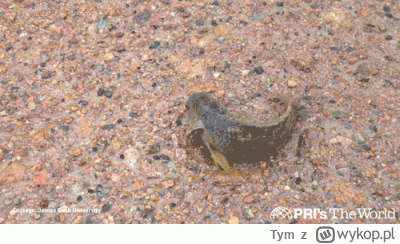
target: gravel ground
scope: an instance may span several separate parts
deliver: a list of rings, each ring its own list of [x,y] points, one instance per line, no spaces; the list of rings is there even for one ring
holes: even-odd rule
[[[0,223],[399,223],[399,208],[394,219],[324,219],[270,220],[270,213],[276,207],[356,210],[361,207],[377,210],[397,208],[400,204],[399,164],[400,144],[400,101],[400,5],[398,1],[321,1],[305,0],[283,1],[228,1],[222,0],[201,2],[161,0],[157,1],[58,0],[48,1],[18,0],[1,0],[0,8]],[[210,161],[206,151],[188,146],[184,137],[187,121],[184,104],[190,94],[201,91],[209,93],[232,110],[246,111],[246,107],[257,109],[259,101],[279,92],[290,93],[300,103],[302,120],[288,145],[276,160],[253,165],[235,164],[236,173],[227,175]],[[72,209],[89,209],[88,213],[65,212]],[[32,211],[41,209],[49,212]]]

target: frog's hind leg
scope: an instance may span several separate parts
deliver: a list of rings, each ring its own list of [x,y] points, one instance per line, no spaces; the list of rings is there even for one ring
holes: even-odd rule
[[[221,153],[212,149],[208,142],[204,143],[206,144],[209,150],[210,151],[215,164],[221,166],[227,173],[231,173],[230,167],[228,162],[225,156]]]

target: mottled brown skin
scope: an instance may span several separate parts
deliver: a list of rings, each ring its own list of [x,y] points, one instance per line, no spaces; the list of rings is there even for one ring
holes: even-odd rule
[[[189,136],[194,130],[203,129],[202,141],[207,145],[216,164],[221,166],[225,171],[230,172],[230,168],[227,158],[231,161],[241,161],[254,162],[262,160],[275,155],[283,148],[290,139],[297,121],[297,109],[293,109],[292,101],[290,96],[279,94],[278,95],[282,103],[285,103],[286,107],[285,113],[276,119],[265,123],[258,123],[238,120],[221,105],[208,94],[204,93],[196,93],[191,96],[187,103],[189,122],[189,127],[187,133]]]

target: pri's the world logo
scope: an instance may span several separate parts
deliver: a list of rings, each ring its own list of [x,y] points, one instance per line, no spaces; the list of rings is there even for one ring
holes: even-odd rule
[[[292,214],[288,208],[279,206],[274,209],[273,210],[270,215],[270,219],[279,219],[277,220],[286,219],[293,219]]]

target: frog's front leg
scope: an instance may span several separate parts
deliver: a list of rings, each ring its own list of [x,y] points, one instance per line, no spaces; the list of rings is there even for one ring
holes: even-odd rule
[[[229,163],[224,155],[221,153],[212,149],[209,143],[206,142],[205,144],[206,144],[209,150],[210,151],[215,164],[221,166],[227,173],[231,173],[230,167]]]
[[[207,146],[216,165],[222,167],[227,173],[231,173],[230,167],[229,163],[224,155],[218,151],[213,149],[210,142],[212,142],[211,136],[207,130],[205,130],[202,139],[203,137],[203,141]]]

